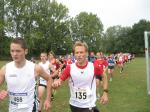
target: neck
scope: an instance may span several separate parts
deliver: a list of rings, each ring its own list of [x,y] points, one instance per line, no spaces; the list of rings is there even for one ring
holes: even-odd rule
[[[87,63],[86,59],[84,62],[78,62],[76,63],[80,66],[85,66]]]
[[[22,60],[24,61],[19,62],[15,62],[15,66],[18,68],[22,68],[25,64],[26,63],[26,59]]]
[[[51,61],[52,61],[55,59],[53,58],[48,59]]]
[[[42,61],[43,64],[47,63],[45,62],[47,61]]]

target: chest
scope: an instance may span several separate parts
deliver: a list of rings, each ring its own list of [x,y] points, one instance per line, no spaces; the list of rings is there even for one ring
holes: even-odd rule
[[[91,66],[92,67],[88,66],[86,68],[82,69],[79,68],[74,66],[75,67],[71,67],[71,78],[75,81],[73,82],[81,83],[79,82],[84,83],[82,82],[86,83],[91,82],[92,78],[93,80],[94,74],[94,68],[95,67]]]
[[[27,85],[30,84],[35,81],[35,78],[34,71],[32,71],[29,69],[21,69],[23,70],[13,69],[15,70],[7,71],[6,76],[6,80],[8,88],[14,88],[12,89],[19,88],[23,88]]]

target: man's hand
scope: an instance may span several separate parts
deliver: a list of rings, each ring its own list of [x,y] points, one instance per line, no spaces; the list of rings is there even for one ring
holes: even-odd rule
[[[44,109],[47,110],[50,108],[51,108],[51,104],[50,100],[46,99],[44,103]]]
[[[103,104],[107,104],[108,102],[108,97],[106,92],[105,91],[100,99],[100,103]]]
[[[54,81],[52,85],[53,88],[57,88],[61,86],[62,80],[60,79],[58,79]]]
[[[8,95],[8,92],[4,90],[0,91],[0,100],[1,100],[5,99]]]

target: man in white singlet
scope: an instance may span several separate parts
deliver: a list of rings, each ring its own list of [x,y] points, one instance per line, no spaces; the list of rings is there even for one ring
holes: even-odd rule
[[[122,73],[124,69],[124,56],[122,52],[121,51],[118,55],[118,63],[117,61],[118,66],[120,69],[120,73]]]
[[[5,97],[9,96],[9,112],[37,112],[38,110],[38,103],[36,93],[35,87],[36,89],[36,83],[35,78],[38,76],[40,76],[44,78],[47,82],[47,96],[44,104],[44,108],[47,110],[51,105],[50,101],[51,93],[51,82],[52,80],[48,73],[45,72],[41,66],[37,65],[30,61],[26,60],[25,56],[27,53],[28,52],[26,43],[24,39],[22,38],[14,38],[11,43],[10,46],[10,53],[13,60],[5,65],[5,66],[1,68],[0,73],[0,85],[2,85],[6,80],[7,86],[7,91],[0,91],[0,101],[4,99]]]
[[[43,104],[43,99],[45,90],[47,86],[47,81],[41,77],[40,76],[38,87],[38,97],[40,102],[38,112],[41,112]],[[42,52],[40,55],[41,62],[40,60],[39,65],[49,74],[50,74],[50,70],[52,66],[51,65],[49,61],[48,62],[48,57],[46,52]],[[47,110],[47,112],[51,111],[49,110]]]
[[[71,97],[70,98],[70,106],[71,112],[99,112],[97,108],[96,110],[96,79],[96,75],[102,75],[103,74],[96,74],[99,72],[97,71],[96,70],[94,64],[90,62],[88,62],[87,57],[88,51],[88,47],[86,43],[78,41],[78,42],[75,43],[74,48],[74,52],[77,62],[72,64],[68,65],[62,73],[59,79],[55,80],[53,84],[51,85],[55,88],[56,88],[62,85],[63,81],[65,81],[68,77],[69,79],[69,84]],[[103,94],[101,97],[100,101],[102,104],[106,104],[108,102],[107,91],[108,93],[107,86],[107,79],[106,75],[103,75],[102,82],[103,81],[102,85],[103,89]]]

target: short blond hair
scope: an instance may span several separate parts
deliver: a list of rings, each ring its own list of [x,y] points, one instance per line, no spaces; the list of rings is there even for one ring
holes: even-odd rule
[[[75,51],[75,47],[79,46],[83,46],[85,49],[87,53],[88,51],[88,46],[86,42],[76,41],[73,47],[73,51]]]

